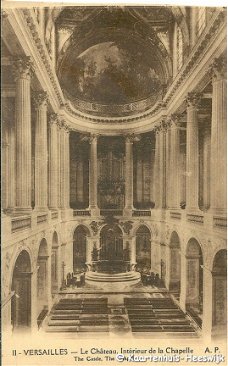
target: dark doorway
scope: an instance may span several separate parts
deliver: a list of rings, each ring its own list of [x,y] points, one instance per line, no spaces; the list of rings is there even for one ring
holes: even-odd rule
[[[87,230],[84,226],[80,225],[75,230],[73,238],[73,269],[74,273],[77,273],[86,271],[86,255],[87,237],[88,233]]]
[[[217,252],[214,259],[213,266],[212,277],[213,275],[213,331],[218,330],[222,330],[226,331],[227,319],[227,251],[224,249]]]
[[[138,229],[136,233],[136,254],[137,270],[141,272],[149,272],[151,269],[151,234],[148,228],[144,225],[143,225],[138,228]]]
[[[12,286],[12,292],[14,292],[11,302],[11,319],[13,330],[18,329],[25,329],[31,327],[31,264],[29,255],[27,251],[23,250],[19,255],[16,261],[13,273]]]
[[[174,231],[171,236],[170,243],[170,281],[169,288],[172,292],[173,291],[179,295],[180,293],[180,289],[181,269],[181,263],[180,246],[180,242],[178,234]]]

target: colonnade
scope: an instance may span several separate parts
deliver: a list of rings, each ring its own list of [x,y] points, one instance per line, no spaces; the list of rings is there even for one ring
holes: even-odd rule
[[[31,212],[31,192],[32,124],[31,105],[33,100],[35,111],[35,208],[39,212],[48,209],[69,209],[70,182],[69,128],[60,116],[54,113],[48,114],[48,94],[43,91],[33,93],[33,99],[31,95],[31,78],[34,71],[32,63],[29,57],[16,60],[15,65],[15,79],[16,83],[15,104],[15,131],[10,130],[11,137],[10,142],[6,147],[8,160],[12,157],[14,147],[12,139],[15,139],[16,163],[14,172],[12,167],[6,170],[6,189],[5,210],[15,208],[15,212],[26,213]],[[181,202],[186,201],[186,208],[190,211],[197,211],[199,207],[199,167],[200,163],[199,150],[199,117],[201,94],[192,92],[186,96],[186,115],[173,114],[169,116],[164,116],[154,129],[155,135],[155,150],[152,186],[155,199],[155,208],[179,209]],[[206,206],[219,213],[225,213],[226,195],[226,159],[226,146],[224,137],[226,133],[226,86],[225,63],[220,59],[213,62],[212,69],[212,106],[211,127],[207,124],[204,129],[204,153],[206,157],[204,164],[204,181],[208,182],[203,189]],[[139,139],[135,134],[125,135],[125,202],[124,215],[131,215],[133,208],[133,144]],[[99,215],[98,204],[98,174],[97,153],[98,135],[90,135],[88,139],[90,146],[89,195],[89,207],[92,215]],[[186,138],[186,158],[181,151],[181,130]],[[181,160],[185,160],[185,166],[180,165]],[[183,187],[186,183],[186,192],[183,192]],[[209,162],[208,158],[209,152],[212,156]],[[206,163],[210,165],[210,169],[207,169]]]
[[[155,167],[155,176],[156,208],[167,208],[176,209],[180,208],[180,203],[183,198],[180,195],[183,174],[185,176],[186,188],[185,198],[187,211],[197,211],[199,207],[199,146],[200,142],[199,137],[199,119],[200,101],[202,96],[198,93],[191,92],[186,97],[186,120],[183,121],[183,116],[177,115],[171,115],[171,117],[165,117],[156,128]],[[206,162],[204,162],[204,184],[207,180],[207,184],[204,188],[204,198],[206,205],[210,207],[213,212],[225,214],[226,196],[226,142],[224,138],[226,135],[226,84],[225,65],[222,60],[215,60],[212,66],[213,77],[212,78],[212,105],[211,132],[207,123],[204,128],[205,152],[208,158],[208,149],[211,149],[210,169],[206,169]],[[180,166],[181,157],[180,142],[180,133],[182,129],[186,135],[186,172]]]

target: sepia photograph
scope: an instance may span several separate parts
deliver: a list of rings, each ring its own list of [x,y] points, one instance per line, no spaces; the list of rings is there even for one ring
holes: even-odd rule
[[[5,1],[1,10],[2,30],[1,34],[2,176],[2,232],[1,263],[2,362],[3,366],[91,365],[115,366],[137,362],[147,365],[226,365],[227,319],[227,83],[227,7],[210,6],[151,4],[101,5]]]

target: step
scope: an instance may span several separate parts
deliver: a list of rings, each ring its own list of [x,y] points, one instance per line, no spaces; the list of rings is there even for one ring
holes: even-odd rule
[[[78,332],[79,330],[79,326],[56,326],[52,327],[48,327],[46,328],[46,332],[57,332],[55,333],[64,332]]]
[[[77,320],[79,319],[79,315],[63,314],[61,315],[51,315],[50,318],[52,320]]]
[[[81,323],[80,322],[79,320],[71,321],[73,320],[65,320],[61,321],[57,320],[49,320],[48,322],[48,326],[68,326],[68,325],[73,326],[77,326]]]
[[[90,332],[88,333],[93,332],[109,332],[109,328],[108,325],[100,326],[99,325],[95,326],[87,325],[89,326],[84,325],[79,327],[79,332]]]

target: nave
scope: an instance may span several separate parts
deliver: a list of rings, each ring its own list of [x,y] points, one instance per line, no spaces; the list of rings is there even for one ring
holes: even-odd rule
[[[195,338],[199,337],[200,329],[194,321],[180,309],[172,296],[164,289],[157,290],[153,289],[150,292],[141,286],[139,286],[133,290],[118,293],[106,292],[95,292],[90,289],[85,290],[85,292],[77,293],[68,292],[60,295],[58,302],[54,305],[48,317],[42,326],[41,330],[50,333],[58,333],[65,334],[66,338],[68,333],[74,333],[73,337],[84,333],[95,336],[105,334],[136,337],[141,336],[157,338],[164,337],[180,338],[178,337]]]

